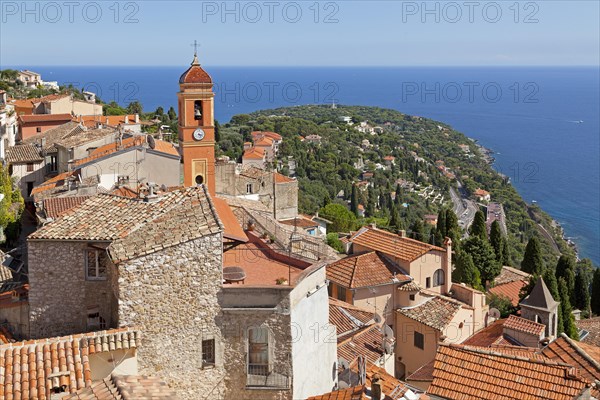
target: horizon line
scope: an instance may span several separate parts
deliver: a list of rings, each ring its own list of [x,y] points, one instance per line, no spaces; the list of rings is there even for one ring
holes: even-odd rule
[[[222,65],[216,64],[206,64],[205,66],[212,68],[221,68],[225,67],[230,68],[421,68],[425,67],[432,68],[514,68],[518,67],[523,68],[570,68],[593,67],[600,68],[600,64],[579,64],[575,65],[559,64],[526,64],[496,65],[461,65],[457,64],[441,65],[428,65],[430,64],[414,65],[234,65],[226,64]],[[150,65],[146,64],[21,64],[20,66],[27,65],[30,67],[135,67],[142,68],[173,67],[185,67],[187,64]],[[0,66],[1,69],[19,66],[19,64],[11,64],[13,65]]]

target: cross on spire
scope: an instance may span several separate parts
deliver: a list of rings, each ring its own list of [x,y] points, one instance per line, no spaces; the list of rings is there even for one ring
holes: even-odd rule
[[[194,43],[190,45],[193,47],[194,47],[194,57],[192,62],[191,65],[200,65],[197,56],[197,49],[200,45],[198,44],[196,40],[194,40]]]
[[[194,40],[194,43],[190,45],[193,47],[194,47],[194,56],[197,56],[197,49],[200,45],[198,44],[196,40]]]

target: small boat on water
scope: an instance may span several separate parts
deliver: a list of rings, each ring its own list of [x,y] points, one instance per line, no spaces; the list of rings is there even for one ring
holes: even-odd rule
[[[536,204],[538,202],[536,200],[532,200],[532,204]]]

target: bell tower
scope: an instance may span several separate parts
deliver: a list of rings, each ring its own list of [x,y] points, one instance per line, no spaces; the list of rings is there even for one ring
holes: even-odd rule
[[[214,111],[214,102],[213,83],[211,77],[200,65],[196,50],[190,68],[182,74],[179,80],[180,90],[177,95],[178,99],[178,131],[183,163],[184,186],[188,187],[205,183],[211,195],[215,195],[215,160]],[[193,46],[197,46],[195,41]]]

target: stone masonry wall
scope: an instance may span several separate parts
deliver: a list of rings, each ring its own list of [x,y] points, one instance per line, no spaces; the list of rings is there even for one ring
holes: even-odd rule
[[[108,280],[94,281],[86,281],[85,276],[85,258],[84,251],[89,245],[85,242],[63,241],[28,241],[29,282],[30,286],[29,298],[30,310],[30,337],[35,338],[57,336],[79,333],[87,331],[87,315],[88,307],[96,305],[100,307],[100,315],[104,317],[109,327],[114,326],[114,322],[110,319],[112,304],[115,300],[110,287],[111,276],[114,272],[114,268],[108,268]]]
[[[142,345],[138,348],[138,362],[140,374],[156,375],[163,379],[176,390],[180,399],[221,399],[224,373],[223,349],[221,338],[218,293],[221,288],[222,272],[222,234],[218,233],[201,238],[126,262],[118,266],[119,274],[117,290],[119,294],[118,318],[119,326],[136,326],[144,333]],[[216,366],[202,368],[202,340],[215,339],[216,347]]]
[[[225,399],[246,400],[256,399],[267,400],[292,400],[292,367],[291,352],[292,334],[288,291],[281,292],[281,299],[277,306],[278,312],[268,311],[224,311],[223,315],[224,321],[223,327],[225,354],[225,363],[227,371]],[[270,333],[270,340],[273,369],[273,373],[288,377],[289,389],[268,388],[270,389],[247,388],[247,345],[249,328],[267,326]]]

